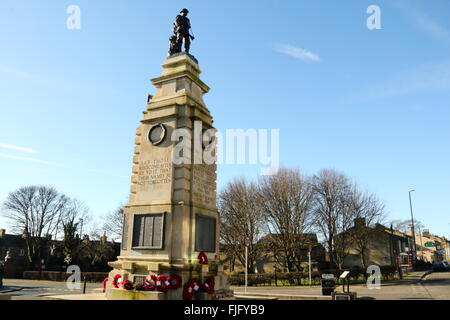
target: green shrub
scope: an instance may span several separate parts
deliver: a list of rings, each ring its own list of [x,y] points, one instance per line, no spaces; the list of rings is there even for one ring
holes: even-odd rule
[[[276,275],[272,273],[248,274],[248,286],[262,286],[275,285],[276,280],[277,285],[288,286],[294,286],[309,285],[309,272],[277,272]],[[364,283],[368,276],[365,268],[352,268],[350,269],[345,269],[341,270],[335,269],[331,269],[312,272],[312,285],[321,285],[322,274],[333,274],[337,280],[336,284],[342,284],[342,282],[339,278],[343,271],[350,271],[349,280],[350,278],[350,283]],[[383,280],[391,280],[395,278],[397,269],[397,266],[380,266],[381,276]],[[241,286],[245,285],[245,275],[240,273],[234,273],[229,276],[229,284],[233,286]]]

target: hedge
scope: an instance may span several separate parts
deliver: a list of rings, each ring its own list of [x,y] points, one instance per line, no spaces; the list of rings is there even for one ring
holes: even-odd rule
[[[3,262],[0,262],[0,288],[4,287],[3,286],[4,269],[4,265]]]
[[[309,272],[290,272],[284,273],[278,272],[276,273],[271,273],[249,274],[248,277],[248,286],[254,286],[275,285],[275,281],[279,285],[301,285],[309,285]],[[352,283],[365,281],[368,276],[365,269],[361,268],[354,268],[352,269],[345,269],[339,270],[335,269],[316,271],[312,272],[312,285],[320,285],[321,283],[322,274],[333,274],[337,280],[343,271],[350,271],[349,279]],[[397,266],[381,266],[380,268],[382,279],[387,280],[392,280],[396,278]],[[238,286],[245,285],[245,274],[233,274],[228,277],[230,285]]]
[[[23,271],[23,279],[38,280],[63,281],[65,281],[73,274],[69,273],[56,271]],[[84,281],[85,276],[87,281],[88,282],[101,282],[108,276],[108,272],[81,272],[81,280]]]

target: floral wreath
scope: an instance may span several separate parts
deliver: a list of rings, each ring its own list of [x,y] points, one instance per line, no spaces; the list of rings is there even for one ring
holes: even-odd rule
[[[122,276],[120,274],[116,274],[113,279],[112,284],[114,288],[119,288],[119,286],[121,283]]]
[[[181,287],[182,285],[182,277],[177,274],[171,273],[167,279],[167,281],[169,284],[168,286],[169,290],[175,290]],[[175,285],[174,283],[175,280]]]
[[[192,300],[193,296],[201,289],[209,294],[212,294],[216,291],[214,290],[215,284],[215,280],[214,276],[210,276],[206,279],[205,283],[201,283],[197,278],[192,278],[186,285],[183,291],[183,300]]]
[[[183,291],[183,300],[192,300],[192,298],[195,294],[195,293],[199,291],[200,287],[200,283],[201,284],[198,279],[194,278],[192,278],[186,285]]]
[[[168,283],[167,278],[163,273],[162,275],[158,275],[156,278],[156,289],[157,291],[166,292],[168,291],[168,285],[170,285],[170,283]]]
[[[133,288],[134,288],[132,283],[128,280],[126,280],[122,282],[122,285],[123,289],[128,290],[133,290]]]
[[[182,279],[180,275],[173,273],[168,276],[164,275],[150,275],[146,277],[143,283],[143,287],[147,290],[152,291],[158,290],[156,291],[166,292],[169,290],[176,290],[182,287]],[[116,274],[113,279],[112,284],[114,288],[122,288],[126,290],[131,290],[135,287],[132,282],[128,280],[122,280],[122,275]],[[105,291],[109,278],[105,278],[102,284]],[[136,287],[137,288],[142,286],[137,284]]]
[[[209,276],[206,280],[201,286],[203,290],[207,292],[209,294],[213,294],[215,290],[214,291],[215,284],[215,280],[214,276]]]
[[[103,291],[107,290],[106,289],[107,284],[109,280],[109,279],[107,276],[103,281],[102,283]]]
[[[156,290],[156,276],[154,275],[150,275],[146,277],[144,281],[144,287],[148,290],[152,291]]]
[[[204,252],[200,252],[198,256],[199,262],[200,264],[207,265],[208,263],[208,259],[205,253]]]

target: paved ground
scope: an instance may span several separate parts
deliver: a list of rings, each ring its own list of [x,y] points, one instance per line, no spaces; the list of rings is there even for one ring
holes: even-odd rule
[[[433,273],[425,277],[421,282],[419,277],[424,273],[413,273],[405,280],[387,283],[382,283],[381,289],[369,289],[364,285],[355,285],[350,287],[350,291],[356,291],[359,298],[363,297],[380,300],[450,300],[450,272],[445,273]],[[44,299],[48,296],[73,295],[82,293],[82,289],[76,290],[69,290],[65,282],[60,282],[29,280],[22,280],[4,279],[4,285],[8,287],[17,289],[22,288],[21,290],[8,293],[15,300],[37,300]],[[269,294],[274,295],[321,296],[321,287],[248,287],[248,295]],[[102,288],[100,283],[88,283],[86,290],[88,294],[93,293],[94,289]],[[244,293],[244,288],[240,287],[234,287],[235,294],[239,295]],[[96,294],[86,295],[87,298],[97,296]],[[339,286],[338,290],[342,290]]]
[[[21,290],[8,293],[11,296],[12,300],[40,300],[45,299],[46,296],[58,295],[75,294],[81,294],[83,285],[81,282],[81,289],[77,290],[71,290],[67,288],[66,282],[43,281],[37,280],[8,279],[4,279],[4,286],[8,288],[16,288],[14,289],[22,288]],[[101,288],[101,283],[87,283],[86,290],[87,294],[91,292],[95,289]]]
[[[450,300],[450,272],[445,273],[433,273],[425,278],[422,282],[423,286],[427,291],[434,299],[443,300]]]
[[[369,289],[364,285],[356,285],[350,286],[350,291],[356,291],[359,298],[382,300],[450,300],[450,272],[444,273],[433,273],[425,278],[424,280],[420,281],[420,276],[424,273],[412,273],[408,278],[401,281],[396,281],[388,283],[382,283],[380,289]],[[317,286],[312,288],[306,287],[249,287],[247,291],[249,295],[255,294],[292,295],[310,295],[321,296],[321,288]],[[240,287],[234,287],[235,295],[244,294],[244,288]],[[342,287],[338,287],[337,290],[342,290]]]

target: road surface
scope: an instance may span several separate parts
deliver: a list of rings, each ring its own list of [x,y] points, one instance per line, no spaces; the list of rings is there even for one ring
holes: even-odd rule
[[[350,291],[356,291],[359,298],[382,300],[450,300],[450,272],[444,273],[433,273],[427,276],[424,280],[420,281],[421,272],[411,276],[406,279],[401,281],[389,283],[382,283],[381,288],[369,290],[365,285],[355,285],[350,287]],[[29,280],[4,279],[4,285],[11,287],[22,287],[23,290],[7,293],[12,296],[12,300],[39,300],[43,299],[47,296],[82,294],[82,283],[80,289],[70,290],[65,282],[61,282]],[[316,286],[312,288],[306,287],[248,287],[248,294],[254,294],[309,295],[314,295],[321,296],[321,288]],[[87,283],[86,292],[91,293],[95,289],[101,288],[101,283]],[[238,295],[244,293],[244,287],[234,287],[235,294]],[[338,286],[337,290],[343,289]]]
[[[366,285],[350,285],[350,291],[356,291],[358,298],[382,300],[450,300],[450,271],[443,273],[433,273],[427,276],[424,280],[420,281],[420,275],[423,273],[415,273],[404,280],[387,283],[382,283],[380,289],[368,289]],[[312,288],[306,287],[248,287],[247,294],[257,294],[304,295],[312,295],[321,296],[321,288],[317,286]],[[244,294],[244,288],[242,287],[233,287],[235,295]],[[343,287],[339,286],[335,289],[341,291]]]
[[[21,290],[8,293],[6,294],[10,295],[12,300],[40,300],[45,299],[46,296],[60,295],[71,294],[81,294],[83,289],[83,283],[80,284],[81,289],[76,289],[72,290],[68,288],[66,282],[45,281],[35,280],[9,279],[4,279],[4,286],[11,287],[22,288]],[[95,289],[103,287],[101,283],[87,283],[86,288],[86,292],[88,293]]]

